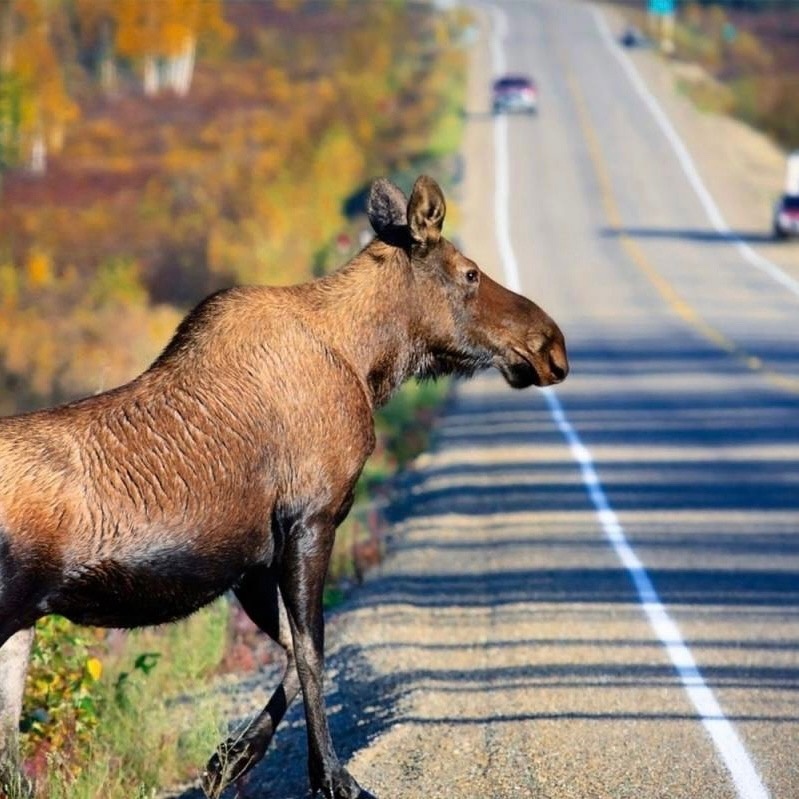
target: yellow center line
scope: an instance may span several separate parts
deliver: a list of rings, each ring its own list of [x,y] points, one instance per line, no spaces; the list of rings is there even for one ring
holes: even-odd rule
[[[610,225],[619,232],[620,246],[629,259],[654,287],[671,310],[708,340],[743,364],[746,368],[763,376],[769,383],[789,392],[799,394],[799,379],[782,374],[766,366],[760,358],[749,353],[704,319],[699,314],[656,269],[636,240],[625,232],[621,213],[615,196],[606,162],[582,92],[562,53],[558,53],[568,89],[573,99],[578,121],[599,186],[601,201],[604,213]]]

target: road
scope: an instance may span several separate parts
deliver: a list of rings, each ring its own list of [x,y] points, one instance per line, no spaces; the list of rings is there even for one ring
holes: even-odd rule
[[[755,228],[730,232],[723,226],[741,215],[711,193],[731,177],[715,175],[703,200],[691,169],[711,164],[717,153],[691,151],[682,161],[628,72],[648,76],[652,55],[619,56],[608,37],[615,20],[587,4],[534,0],[481,7],[481,38],[475,46],[460,241],[483,266],[541,303],[562,325],[570,347],[573,374],[553,393],[513,391],[492,374],[459,386],[437,428],[435,444],[406,479],[403,498],[393,510],[390,557],[329,623],[329,698],[334,739],[356,778],[384,799],[544,799],[714,799],[799,798],[799,291],[796,251],[772,247]],[[252,795],[299,796],[305,783],[302,724],[298,708],[251,784]],[[493,118],[487,112],[490,75],[506,70],[533,73],[543,88],[539,118]],[[671,100],[658,101],[668,119]]]

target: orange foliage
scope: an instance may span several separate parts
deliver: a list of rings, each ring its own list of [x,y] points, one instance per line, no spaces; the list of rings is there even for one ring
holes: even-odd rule
[[[117,0],[108,7],[116,27],[116,47],[120,56],[135,58],[150,55],[164,57],[176,56],[182,51],[187,40],[195,40],[200,36],[209,34],[227,40],[232,38],[233,30],[223,19],[219,0],[125,0]]]
[[[28,285],[34,289],[51,284],[53,277],[51,260],[47,254],[39,250],[33,250],[28,257],[26,267],[26,273]]]

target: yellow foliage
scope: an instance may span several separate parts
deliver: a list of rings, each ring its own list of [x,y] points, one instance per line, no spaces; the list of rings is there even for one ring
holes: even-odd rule
[[[49,257],[40,251],[33,254],[26,264],[22,283],[16,267],[8,264],[0,266],[0,366],[5,372],[25,376],[26,387],[40,397],[64,395],[73,396],[112,387],[132,378],[152,361],[168,340],[182,315],[177,309],[166,307],[150,308],[148,294],[141,281],[139,264],[132,260],[116,259],[102,264],[88,285],[73,266],[67,266],[55,280]]]
[[[91,678],[96,681],[99,680],[102,674],[102,663],[97,657],[89,657],[86,662],[86,669]]]
[[[52,43],[45,4],[32,2],[17,2],[11,9],[18,17],[17,24],[10,24],[4,34],[8,37],[2,42],[8,74],[5,79],[18,88],[18,119],[13,123],[20,140],[22,157],[26,158],[37,140],[44,143],[54,150],[59,150],[63,142],[65,128],[79,117],[79,107],[67,93],[57,55]],[[0,119],[0,131],[5,120]]]
[[[19,274],[15,266],[11,263],[0,263],[0,306],[7,316],[16,306],[18,300],[20,288],[19,283]],[[4,317],[0,315],[0,323]]]
[[[318,80],[316,85],[318,102],[325,104],[328,104],[332,102],[336,99],[336,88],[333,82],[329,76],[323,76]]]
[[[97,685],[102,669],[102,662],[94,655],[90,655],[90,647],[96,647],[101,639],[96,630],[79,630],[61,616],[48,616],[38,622],[28,671],[22,719],[24,749],[30,752],[42,745],[64,754],[88,745],[99,718],[98,712],[102,704]],[[78,773],[80,767],[74,763],[69,770],[71,777]]]
[[[285,70],[277,67],[268,67],[264,72],[263,78],[266,89],[272,102],[280,104],[286,103],[292,97],[292,85]]]
[[[28,283],[32,288],[37,288],[49,285],[53,279],[53,269],[52,262],[49,255],[40,250],[32,250],[29,254],[26,266],[26,272]]]
[[[160,49],[163,55],[172,56],[176,55],[182,52],[187,43],[193,40],[194,36],[193,32],[189,26],[183,21],[179,21],[174,20],[168,20],[164,23],[160,32]]]
[[[120,0],[111,7],[116,25],[116,47],[120,55],[135,58],[146,56],[163,57],[175,56],[181,53],[188,42],[195,40],[199,35],[208,34],[228,41],[232,36],[232,30],[222,17],[220,0]]]
[[[355,130],[359,143],[363,147],[368,147],[375,138],[376,130],[374,122],[369,119],[364,118],[357,121]]]
[[[147,306],[147,292],[141,282],[139,265],[135,260],[125,259],[114,259],[101,265],[86,291],[86,301],[89,306],[94,306],[103,308],[125,306]]]

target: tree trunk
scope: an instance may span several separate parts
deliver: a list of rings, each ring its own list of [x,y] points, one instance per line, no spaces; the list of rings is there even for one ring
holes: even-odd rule
[[[180,96],[187,96],[191,85],[195,61],[196,43],[195,37],[187,35],[181,52],[177,56],[169,58],[168,65],[167,84]]]
[[[158,94],[160,89],[160,79],[158,62],[156,57],[151,54],[146,54],[144,64],[144,74],[143,87],[145,95],[150,96],[154,96]]]
[[[101,87],[106,94],[111,94],[115,92],[117,87],[117,78],[118,76],[113,45],[113,37],[111,29],[111,24],[108,19],[104,19],[101,24],[99,49],[100,53],[99,76]]]
[[[39,131],[33,136],[29,166],[31,172],[36,175],[42,175],[46,172],[47,160],[47,145],[43,132]]]

